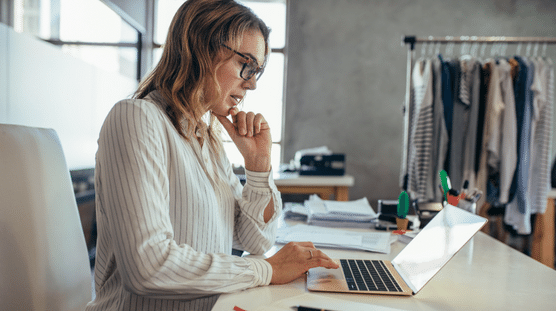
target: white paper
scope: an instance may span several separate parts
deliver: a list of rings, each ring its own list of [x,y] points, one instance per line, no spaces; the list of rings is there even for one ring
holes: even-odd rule
[[[377,219],[378,215],[373,210],[365,197],[359,200],[347,202],[324,200],[315,195],[312,195],[303,203],[309,212],[308,223],[310,223],[314,220],[327,220],[353,222],[370,222]]]
[[[286,202],[285,204],[284,202],[284,213],[289,212],[302,215],[308,216],[309,212],[309,210],[303,204],[299,203]]]
[[[378,217],[370,205],[366,197],[358,200],[346,202],[340,201],[335,201],[327,200],[324,202],[326,208],[328,212],[332,213],[343,214],[347,214],[367,216],[371,216]]]
[[[276,243],[285,244],[293,241],[297,242],[302,241],[311,241],[316,247],[328,247],[340,249],[354,249],[371,251],[383,253],[390,253],[391,236],[390,232],[357,232],[333,228],[328,228],[298,224],[290,227],[279,228],[277,234]],[[324,239],[320,237],[325,237]]]
[[[340,236],[332,234],[326,233],[302,232],[290,232],[282,239],[292,242],[297,242],[310,241],[315,244],[324,244],[339,245],[344,244],[354,246],[362,246],[362,236]]]

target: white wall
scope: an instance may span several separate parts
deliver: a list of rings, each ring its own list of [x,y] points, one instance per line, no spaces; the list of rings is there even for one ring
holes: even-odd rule
[[[107,72],[73,57],[62,53],[61,49],[27,34],[16,33],[4,24],[0,24],[0,96],[0,122],[14,124],[52,128],[56,130],[60,138],[66,157],[70,169],[92,168],[97,147],[98,134],[103,121],[110,108],[119,100],[128,97],[136,88],[138,82],[117,73]]]

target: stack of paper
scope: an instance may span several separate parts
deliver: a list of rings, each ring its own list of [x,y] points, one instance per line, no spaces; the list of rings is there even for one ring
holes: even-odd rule
[[[284,216],[284,218],[289,219],[295,220],[306,221],[309,213],[308,210],[303,203],[291,202],[286,202],[285,201],[283,210]]]
[[[338,201],[323,200],[313,194],[304,204],[308,212],[308,217],[307,222],[310,224],[326,226],[362,227],[370,228],[374,223],[378,216],[372,208],[366,197],[358,200],[346,202]]]
[[[317,227],[299,224],[294,226],[289,227],[279,228],[277,234],[276,243],[285,244],[292,242],[297,242],[310,241],[317,247],[327,247],[340,249],[354,249],[378,252],[388,254],[390,251],[391,236],[390,232],[356,232],[338,229]]]

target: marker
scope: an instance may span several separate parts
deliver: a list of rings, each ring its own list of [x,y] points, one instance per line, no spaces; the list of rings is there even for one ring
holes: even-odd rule
[[[445,170],[441,170],[439,173],[441,182],[441,186],[443,191],[444,196],[444,200],[448,201],[447,200],[448,191],[451,189],[451,183],[446,171]]]
[[[469,181],[467,180],[465,180],[463,186],[461,193],[465,196],[463,197],[466,198],[468,197],[468,193]]]

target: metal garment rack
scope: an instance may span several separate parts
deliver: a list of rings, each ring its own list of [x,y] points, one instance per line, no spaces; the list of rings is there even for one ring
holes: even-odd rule
[[[556,44],[556,37],[516,37],[494,36],[453,36],[439,37],[429,36],[425,37],[409,36],[403,36],[402,45],[408,45],[407,60],[406,93],[405,102],[403,107],[404,119],[404,138],[402,154],[402,174],[400,174],[400,184],[404,191],[408,189],[408,175],[407,175],[409,144],[410,116],[413,107],[411,107],[412,72],[414,63],[415,53],[415,44],[451,44],[474,45],[476,48],[479,43],[483,43],[482,54],[486,45],[497,45],[518,44],[518,55],[522,44],[528,44],[527,49],[527,55],[530,51],[531,45],[535,43],[535,49],[534,53],[536,56],[538,47],[541,43],[543,46],[543,55],[546,49],[546,45],[551,44]]]

